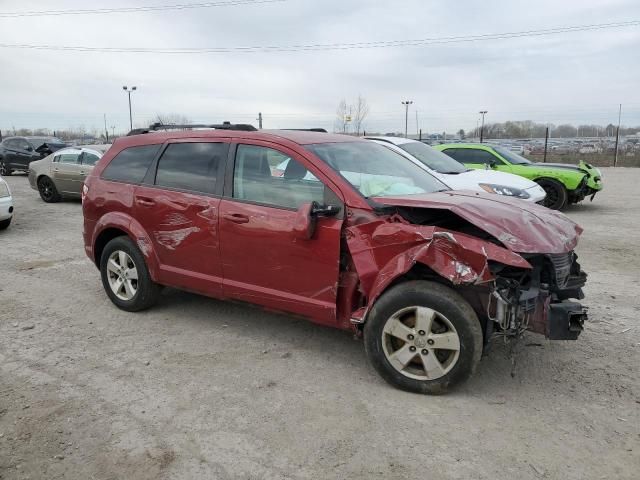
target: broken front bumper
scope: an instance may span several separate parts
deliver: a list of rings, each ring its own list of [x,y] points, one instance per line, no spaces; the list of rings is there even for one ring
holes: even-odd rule
[[[492,299],[489,305],[489,318],[498,324],[500,333],[510,336],[516,336],[527,330],[544,335],[551,340],[576,340],[583,329],[584,323],[588,319],[587,309],[578,302],[564,299],[560,300],[557,294],[552,294],[547,290],[539,288],[530,288],[520,291],[517,299],[512,296],[506,295],[506,291],[494,290],[491,295]],[[581,287],[571,291],[579,298],[583,298]]]

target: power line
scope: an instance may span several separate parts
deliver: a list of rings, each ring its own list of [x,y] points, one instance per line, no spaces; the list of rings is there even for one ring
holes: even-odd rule
[[[480,41],[509,39],[514,38],[543,36],[556,34],[639,26],[640,20],[631,21],[561,27],[548,29],[473,35],[406,40],[378,41],[370,42],[296,45],[284,46],[206,47],[174,48],[142,47],[102,47],[14,44],[0,43],[0,48],[32,49],[39,50],[114,53],[144,53],[167,54],[195,54],[218,53],[260,53],[283,52],[339,50],[398,47],[417,46],[423,46]]]
[[[204,8],[234,6],[272,3],[283,2],[288,0],[227,0],[223,1],[194,3],[147,6],[106,8],[94,9],[47,10],[35,11],[0,12],[0,18],[14,18],[44,16],[79,15],[100,14],[125,13],[152,12],[174,10],[183,10]]]

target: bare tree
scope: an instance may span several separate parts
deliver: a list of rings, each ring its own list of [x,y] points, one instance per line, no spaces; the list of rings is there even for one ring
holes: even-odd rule
[[[358,95],[354,111],[353,121],[357,136],[358,134],[359,136],[365,120],[369,113],[369,106],[365,98],[360,95]]]
[[[335,131],[341,133],[346,133],[347,129],[347,117],[349,109],[345,99],[342,99],[339,103],[336,112],[336,116],[334,128]]]
[[[187,125],[193,122],[187,117],[183,115],[175,113],[165,114],[157,113],[152,122],[155,123],[159,123],[162,125]]]

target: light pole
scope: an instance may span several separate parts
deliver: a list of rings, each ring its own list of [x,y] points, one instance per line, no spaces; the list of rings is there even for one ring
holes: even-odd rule
[[[401,102],[405,107],[405,138],[408,138],[408,112],[409,106],[414,102],[409,100],[406,100]]]
[[[130,119],[130,130],[133,130],[132,122],[132,118],[131,97],[131,92],[136,91],[138,87],[134,86],[133,85],[130,89],[126,86],[122,86],[123,90],[127,92],[128,94],[129,109]]]
[[[480,132],[480,143],[483,143],[483,132],[484,126],[485,114],[489,112],[485,110],[486,111],[481,111],[479,112],[482,116]]]

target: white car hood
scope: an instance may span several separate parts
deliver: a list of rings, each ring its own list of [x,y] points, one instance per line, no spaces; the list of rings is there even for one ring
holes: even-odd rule
[[[466,190],[485,191],[477,184],[482,183],[501,185],[522,189],[528,189],[537,185],[536,183],[523,177],[508,173],[482,169],[474,169],[458,174],[445,174],[434,172],[434,174],[452,189],[457,190],[468,189]]]

